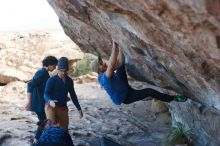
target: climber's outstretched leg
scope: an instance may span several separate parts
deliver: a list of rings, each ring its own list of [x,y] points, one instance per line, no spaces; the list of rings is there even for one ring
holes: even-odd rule
[[[136,90],[131,88],[128,93],[128,95],[125,99],[124,104],[128,104],[138,101],[142,100],[148,97],[151,97],[156,99],[159,100],[166,102],[170,102],[174,100],[177,102],[185,102],[187,99],[187,97],[183,96],[173,96],[166,94],[160,92],[150,88],[140,89],[142,90]]]

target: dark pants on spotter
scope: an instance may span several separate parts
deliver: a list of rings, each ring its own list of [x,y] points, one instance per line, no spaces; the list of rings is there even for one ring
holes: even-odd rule
[[[45,112],[35,112],[37,115],[39,122],[44,122],[46,120],[46,116]],[[39,125],[38,127],[35,134],[35,138],[38,139],[39,139],[40,136],[42,132],[42,130]]]

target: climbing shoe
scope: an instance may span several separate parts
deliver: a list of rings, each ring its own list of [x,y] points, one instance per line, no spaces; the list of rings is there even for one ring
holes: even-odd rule
[[[177,102],[185,102],[187,99],[187,97],[179,95],[178,95],[174,97],[174,100]]]

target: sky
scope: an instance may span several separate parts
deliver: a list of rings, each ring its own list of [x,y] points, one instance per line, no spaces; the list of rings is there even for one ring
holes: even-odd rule
[[[48,0],[0,0],[0,32],[4,32],[23,31],[54,30],[62,29],[59,23],[57,15],[47,1]]]

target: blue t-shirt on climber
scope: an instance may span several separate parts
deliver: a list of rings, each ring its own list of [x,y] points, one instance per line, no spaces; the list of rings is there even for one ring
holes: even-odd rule
[[[98,79],[98,80],[101,85],[106,91],[109,95],[114,103],[114,104],[119,105],[124,101],[128,93],[128,86],[122,81],[124,80],[122,80],[118,77],[116,73],[113,73],[112,77],[110,78],[109,79],[106,75],[106,72],[99,74]]]

